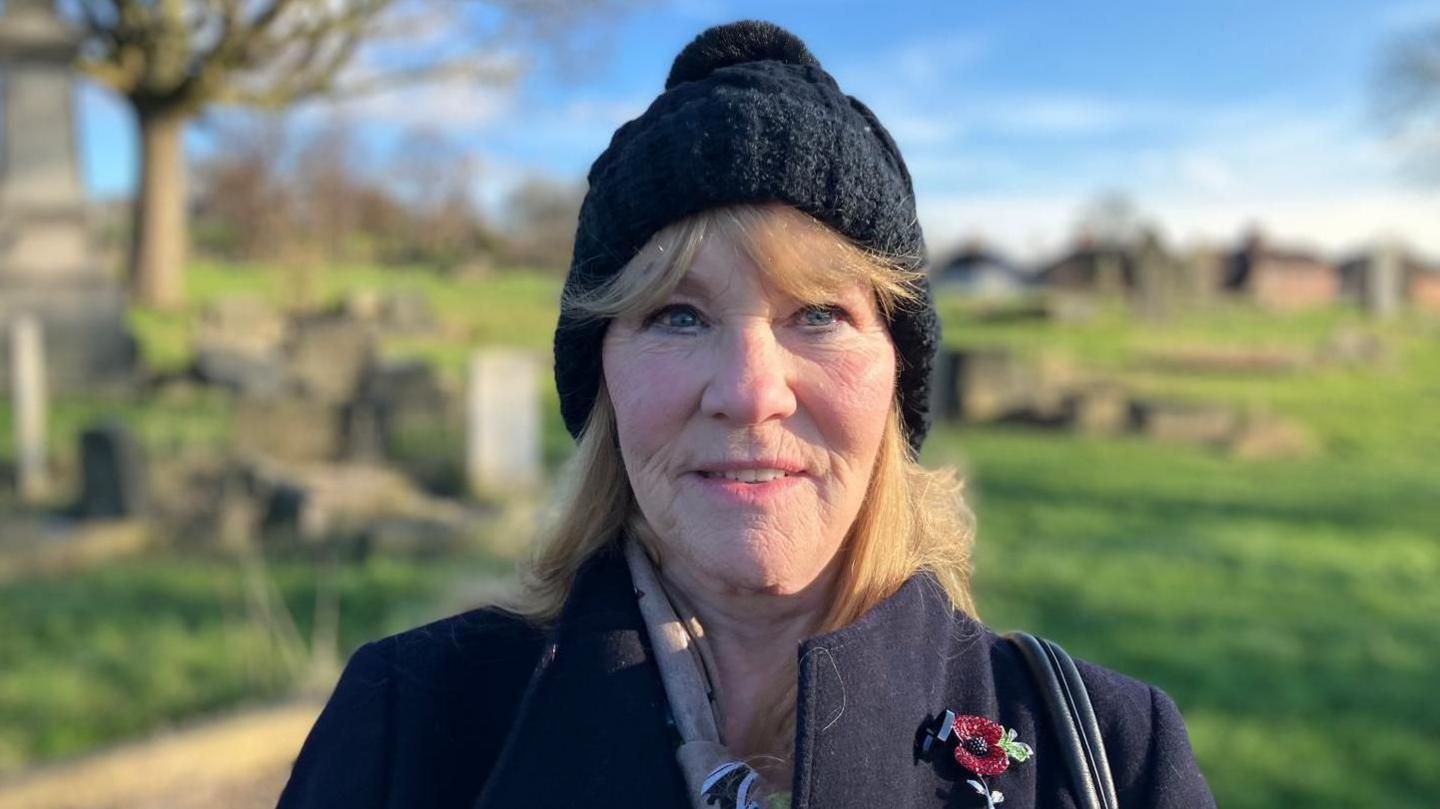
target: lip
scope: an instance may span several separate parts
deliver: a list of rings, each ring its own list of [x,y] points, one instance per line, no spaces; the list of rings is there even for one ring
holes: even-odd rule
[[[772,469],[781,471],[792,476],[805,472],[805,466],[797,462],[784,459],[762,459],[751,461],[734,461],[706,464],[696,469],[696,473],[718,473],[765,469]]]
[[[700,470],[686,475],[708,497],[714,498],[729,506],[765,506],[786,497],[795,487],[799,486],[806,475],[797,473],[789,473],[785,476],[761,483],[749,483],[717,477],[706,477]],[[743,465],[728,469],[714,471],[735,471],[744,469],[779,468],[756,465]]]

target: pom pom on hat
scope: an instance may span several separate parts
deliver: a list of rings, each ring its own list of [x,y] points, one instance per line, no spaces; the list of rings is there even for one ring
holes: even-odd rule
[[[708,29],[695,38],[675,59],[665,85],[668,90],[684,82],[701,80],[721,68],[755,61],[770,60],[801,66],[820,67],[819,61],[798,37],[773,23],[753,20],[747,20]]]

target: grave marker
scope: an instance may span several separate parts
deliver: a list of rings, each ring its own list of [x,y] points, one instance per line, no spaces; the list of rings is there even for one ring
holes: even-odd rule
[[[538,388],[539,364],[534,358],[519,352],[499,350],[483,350],[473,356],[470,364],[466,411],[467,437],[467,476],[472,493],[490,494],[523,490],[537,486],[541,480],[541,424]]]
[[[34,502],[43,498],[48,491],[49,483],[46,465],[46,389],[44,347],[40,322],[32,316],[23,315],[12,322],[10,337],[11,361],[11,385],[14,413],[17,476],[20,496],[24,502]]]

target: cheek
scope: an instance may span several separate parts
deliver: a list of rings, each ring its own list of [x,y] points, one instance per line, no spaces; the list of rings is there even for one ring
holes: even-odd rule
[[[885,419],[894,397],[895,375],[894,351],[888,340],[867,351],[852,352],[812,365],[808,387],[810,408],[831,445],[832,451],[865,456],[873,453],[884,427]],[[857,463],[867,458],[854,458]]]
[[[687,376],[688,363],[674,351],[643,350],[632,340],[622,337],[607,341],[603,353],[603,371],[607,390],[613,405],[623,448],[627,454],[637,453],[642,461],[658,450],[682,428],[698,395]]]

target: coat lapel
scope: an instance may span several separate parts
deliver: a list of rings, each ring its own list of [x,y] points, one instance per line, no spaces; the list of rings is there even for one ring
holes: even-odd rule
[[[807,640],[800,652],[794,808],[799,809],[845,806],[983,807],[983,800],[964,783],[968,777],[945,751],[927,760],[917,753],[922,734],[946,710],[989,717],[1011,725],[1000,714],[992,670],[993,638],[978,622],[954,611],[934,578],[922,573],[911,578],[898,592],[846,628]],[[994,784],[1016,800],[1006,801],[1006,809],[1019,809],[1031,803],[1022,796],[1033,793],[1033,783],[1024,784],[1004,774]]]
[[[475,805],[475,809],[523,806],[539,809],[572,809],[577,806],[680,807],[688,805],[683,780],[674,756],[675,738],[669,725],[664,695],[623,557],[609,550],[602,552],[583,569],[522,702],[499,761]]]

